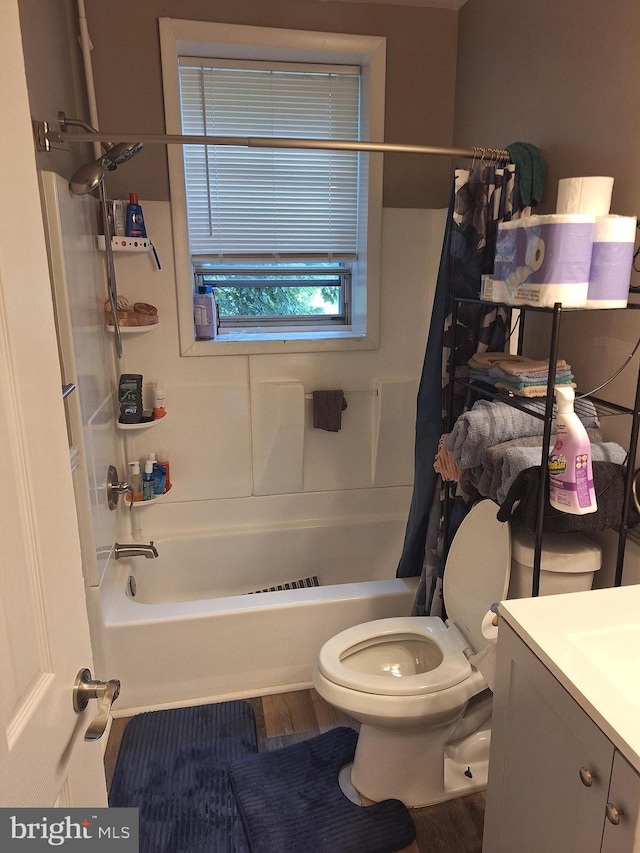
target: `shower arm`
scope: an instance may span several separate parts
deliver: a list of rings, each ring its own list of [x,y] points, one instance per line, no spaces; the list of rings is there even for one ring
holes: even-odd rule
[[[59,111],[58,118],[61,131],[66,132],[70,126],[79,127],[92,134],[92,138],[95,139],[95,134],[99,132],[90,125],[79,119],[68,118],[63,111]]]

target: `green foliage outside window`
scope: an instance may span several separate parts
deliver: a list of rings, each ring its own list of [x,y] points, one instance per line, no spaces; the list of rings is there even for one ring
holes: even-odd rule
[[[306,286],[292,287],[234,287],[230,286],[218,287],[214,282],[208,281],[213,284],[220,317],[251,316],[297,316],[338,313],[339,307],[339,286],[331,287]]]

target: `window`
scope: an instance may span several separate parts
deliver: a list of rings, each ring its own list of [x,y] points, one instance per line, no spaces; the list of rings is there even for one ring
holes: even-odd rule
[[[275,262],[271,264],[257,264],[239,263],[235,265],[213,264],[194,264],[196,285],[211,285],[217,303],[220,330],[251,327],[262,327],[328,328],[348,325],[350,321],[351,268],[349,264],[332,263]]]
[[[222,329],[297,324],[310,328],[331,323],[337,327],[348,325],[349,284],[352,263],[357,257],[358,216],[363,214],[358,203],[359,153],[348,151],[281,149],[253,149],[193,145],[184,150],[189,239],[197,283],[214,283]],[[180,66],[182,132],[190,135],[283,137],[358,140],[360,101],[360,71],[359,67],[215,60],[207,62],[181,57]],[[343,261],[328,280],[325,261],[340,257]],[[254,260],[261,256],[279,259],[261,270]],[[212,275],[204,275],[200,266],[207,261]]]
[[[183,354],[279,351],[313,349],[377,346],[381,155],[341,150],[231,145],[168,146]],[[161,19],[161,37],[168,132],[233,138],[280,137],[341,140],[382,139],[381,110],[371,106],[382,95],[384,39],[210,24]],[[194,341],[192,295],[201,284],[211,285],[218,305],[220,332],[214,343]]]

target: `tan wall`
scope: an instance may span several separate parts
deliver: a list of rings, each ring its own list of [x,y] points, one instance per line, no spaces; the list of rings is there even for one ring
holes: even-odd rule
[[[385,141],[448,146],[452,138],[457,26],[457,13],[443,9],[335,3],[310,0],[219,0],[215,3],[199,0],[132,3],[128,0],[86,0],[87,18],[94,48],[93,61],[101,129],[161,133],[165,131],[157,18],[164,17],[318,31],[378,35],[387,37],[387,73]],[[385,155],[384,205],[388,207],[425,208],[447,206],[450,159],[417,155]],[[158,146],[148,146],[136,161],[134,187],[130,169],[109,176],[110,193],[122,196],[135,189],[143,199],[169,200],[165,150]]]
[[[558,178],[577,175],[604,174],[616,177],[611,211],[630,216],[640,212],[640,101],[637,90],[640,77],[640,3],[630,0],[539,0],[515,3],[510,0],[469,0],[459,12],[459,37],[454,140],[456,145],[474,144],[477,139],[490,138],[499,147],[517,141],[528,141],[542,148],[548,168],[547,190],[539,212],[554,212]]]
[[[469,0],[460,10],[454,145],[469,145],[476,139],[491,137],[499,147],[515,141],[528,141],[541,147],[548,171],[545,195],[538,212],[554,212],[559,178],[586,175],[610,175],[615,178],[611,213],[640,216],[640,99],[637,92],[640,75],[640,3],[629,0],[539,0],[514,3],[509,0]],[[639,337],[639,313],[635,311],[576,312],[563,317],[560,355],[572,364],[580,392],[588,392],[610,377],[631,353]],[[602,398],[633,406],[639,362],[638,355],[616,380],[598,393]],[[605,436],[628,447],[630,418],[610,417],[601,419]],[[537,347],[537,356],[546,354],[548,338],[535,321],[530,325],[537,333],[528,337],[528,347]],[[632,272],[632,285],[640,286],[640,273]]]
[[[31,115],[33,119],[49,122],[53,130],[58,131],[58,111],[62,110],[72,117],[79,116],[87,121],[86,90],[82,65],[82,57],[78,42],[78,25],[77,4],[72,0],[19,0],[19,10]],[[68,177],[76,166],[82,162],[93,158],[91,146],[75,145],[71,147],[63,145],[48,153],[37,154],[39,168],[55,171]]]

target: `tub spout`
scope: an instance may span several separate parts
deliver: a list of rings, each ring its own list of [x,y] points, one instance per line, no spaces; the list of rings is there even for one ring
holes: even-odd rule
[[[148,559],[158,558],[158,552],[152,541],[148,544],[143,544],[131,543],[125,544],[115,543],[114,548],[114,555],[116,560],[121,558],[143,556]]]

